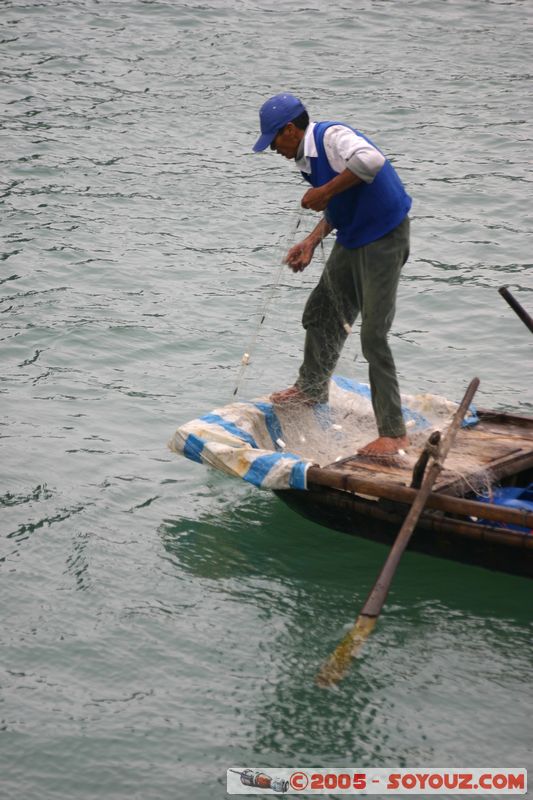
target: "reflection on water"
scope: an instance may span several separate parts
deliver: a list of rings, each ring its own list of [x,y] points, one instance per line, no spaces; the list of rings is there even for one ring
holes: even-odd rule
[[[359,763],[367,766],[390,759],[401,766],[454,755],[453,740],[443,741],[434,732],[453,729],[465,703],[476,709],[477,723],[488,724],[496,706],[503,730],[527,729],[515,703],[508,706],[509,681],[517,694],[523,693],[530,659],[530,582],[411,553],[406,554],[377,628],[340,689],[324,691],[313,684],[317,668],[355,617],[387,552],[385,547],[319,528],[286,511],[276,499],[255,500],[262,525],[247,528],[245,522],[250,512],[250,497],[245,497],[240,504],[223,507],[215,518],[208,514],[199,519],[168,520],[159,533],[175,565],[203,581],[207,591],[221,597],[224,606],[217,606],[217,616],[236,604],[256,621],[233,631],[231,647],[247,662],[252,658],[255,665],[247,671],[258,693],[246,708],[255,722],[252,751],[258,763],[268,752],[267,765],[312,763],[313,753],[320,752],[325,763]],[[482,755],[483,741],[473,741],[472,752]],[[491,702],[485,696],[487,682],[491,683]],[[509,674],[510,661],[518,668]]]

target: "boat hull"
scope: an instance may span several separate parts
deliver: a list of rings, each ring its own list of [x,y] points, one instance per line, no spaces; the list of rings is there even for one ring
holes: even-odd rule
[[[521,533],[490,525],[484,525],[465,518],[454,518],[441,512],[435,511],[422,514],[407,549],[429,555],[519,576],[533,578],[533,535],[527,532]],[[277,496],[291,508],[309,520],[335,530],[391,546],[409,509],[406,505],[384,500],[368,500],[357,495],[326,487],[314,487],[312,491],[304,492],[290,490],[276,491]]]

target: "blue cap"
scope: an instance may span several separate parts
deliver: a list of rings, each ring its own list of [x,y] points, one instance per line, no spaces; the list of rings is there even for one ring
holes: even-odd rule
[[[299,99],[288,93],[282,93],[272,97],[265,102],[259,112],[261,135],[253,147],[253,152],[259,152],[264,150],[271,144],[279,129],[307,110]]]

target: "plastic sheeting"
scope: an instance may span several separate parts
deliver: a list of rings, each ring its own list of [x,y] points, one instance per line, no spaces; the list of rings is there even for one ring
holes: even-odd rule
[[[306,473],[309,466],[317,463],[323,465],[355,453],[359,445],[355,443],[355,431],[365,430],[365,419],[367,423],[365,435],[368,441],[368,420],[373,425],[373,416],[369,386],[335,375],[331,383],[329,404],[308,408],[300,407],[289,409],[272,405],[268,398],[235,402],[213,411],[178,428],[169,444],[171,450],[197,462],[202,463],[266,489],[306,489]],[[418,432],[428,433],[431,429],[448,421],[458,405],[438,396],[426,394],[402,397],[402,410],[411,437]],[[463,424],[472,425],[478,420],[472,407]]]

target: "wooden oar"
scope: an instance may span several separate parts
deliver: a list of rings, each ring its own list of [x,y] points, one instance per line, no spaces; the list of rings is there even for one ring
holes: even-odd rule
[[[353,626],[321,668],[315,681],[322,687],[334,686],[347,674],[351,661],[358,653],[374,627],[385,601],[401,557],[410,539],[434,483],[453,444],[458,430],[479,385],[479,378],[474,378],[470,383],[446,433],[439,444],[436,455],[431,456],[432,462],[423,479],[417,494],[375,583]]]
[[[526,311],[510,292],[506,286],[501,286],[498,291],[528,328],[533,333],[533,318]]]

